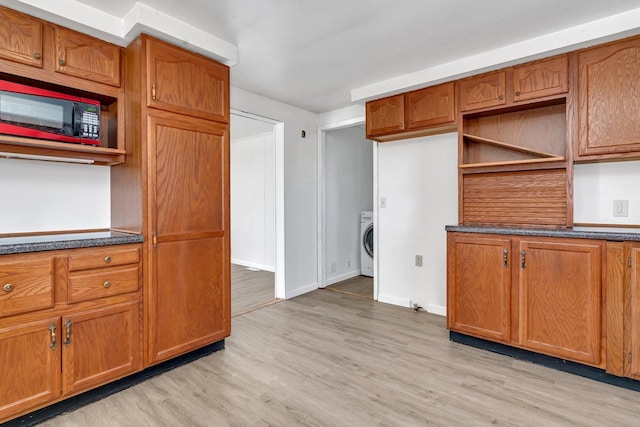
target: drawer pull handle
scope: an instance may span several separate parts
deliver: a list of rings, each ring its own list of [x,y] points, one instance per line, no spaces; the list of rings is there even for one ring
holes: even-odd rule
[[[155,100],[157,99],[156,92],[156,84],[152,84],[152,100],[156,101]]]
[[[503,249],[503,266],[506,267],[504,268],[509,267],[508,258],[508,249],[504,248]]]
[[[110,256],[105,256],[104,261],[105,263],[109,264],[111,261],[112,260]]]
[[[57,346],[56,329],[55,325],[54,324],[50,324],[49,328],[51,340],[49,346],[51,350],[55,350]]]
[[[71,343],[71,329],[72,323],[70,319],[67,319],[64,324],[66,333],[64,343],[65,346],[69,346]]]
[[[109,288],[111,284],[110,285],[110,281],[105,281],[103,284],[104,288]]]
[[[14,288],[12,284],[8,283],[6,284],[5,284],[3,288],[5,292],[11,292]]]
[[[527,251],[523,250],[521,252],[521,267],[522,269],[526,269],[526,252]]]

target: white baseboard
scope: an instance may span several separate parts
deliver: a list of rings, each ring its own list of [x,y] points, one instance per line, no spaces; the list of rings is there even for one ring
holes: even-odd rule
[[[394,297],[395,296],[390,296],[379,294],[378,297],[378,302],[388,303],[389,304],[406,307],[410,307],[410,303],[411,303],[410,299]]]
[[[445,316],[447,311],[446,306],[442,306],[433,304],[428,304],[426,310],[428,312],[434,314]]]
[[[271,272],[275,272],[275,266],[270,266],[262,264],[254,263],[254,262],[236,259],[232,259],[230,263],[246,267],[256,268],[262,270]]]
[[[315,290],[318,289],[318,285],[316,281],[314,283],[307,285],[301,287],[296,289],[291,290],[287,290],[285,294],[285,299],[290,299],[298,296]]]
[[[334,284],[360,275],[362,271],[358,270],[353,270],[349,272],[330,278],[325,279],[325,285],[323,286],[329,286]]]

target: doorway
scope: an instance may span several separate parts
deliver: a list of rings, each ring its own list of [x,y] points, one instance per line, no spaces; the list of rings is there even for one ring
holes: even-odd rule
[[[364,126],[362,122],[319,129],[319,223],[321,229],[319,243],[319,283],[321,288],[376,299],[375,236],[374,211],[375,142],[366,139]]]
[[[243,112],[231,110],[230,151],[231,203],[231,308],[233,317],[273,303],[284,294],[284,277],[279,249],[283,240],[278,225],[282,210],[279,202],[282,197],[283,183],[278,180],[282,166],[279,156],[282,144],[282,124],[266,118]]]

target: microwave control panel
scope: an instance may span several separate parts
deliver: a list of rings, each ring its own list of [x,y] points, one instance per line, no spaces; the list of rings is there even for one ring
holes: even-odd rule
[[[93,105],[83,104],[80,107],[80,123],[79,136],[82,138],[95,139],[99,139],[100,131],[100,124],[99,107]]]

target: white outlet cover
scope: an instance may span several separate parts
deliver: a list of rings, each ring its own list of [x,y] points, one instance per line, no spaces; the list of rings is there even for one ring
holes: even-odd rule
[[[628,217],[629,215],[629,201],[627,200],[614,200],[613,203],[613,216],[616,217]]]

